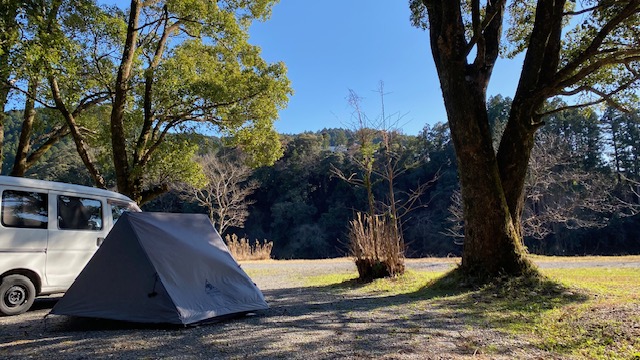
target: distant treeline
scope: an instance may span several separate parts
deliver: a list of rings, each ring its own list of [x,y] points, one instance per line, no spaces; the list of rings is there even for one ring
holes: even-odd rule
[[[603,114],[581,111],[567,111],[545,118],[546,125],[540,130],[533,156],[526,194],[529,200],[523,214],[526,244],[530,252],[551,255],[577,255],[594,254],[611,255],[640,253],[640,215],[635,215],[640,209],[637,191],[640,178],[640,118],[637,114],[625,114],[609,109]],[[279,258],[321,258],[347,255],[347,225],[357,211],[367,210],[367,201],[364,189],[350,185],[333,175],[332,167],[346,174],[356,174],[361,170],[356,163],[358,147],[354,130],[326,129],[316,132],[281,136],[285,147],[285,154],[274,166],[257,169],[252,177],[262,184],[252,198],[255,202],[250,208],[250,214],[244,228],[232,230],[248,238],[273,240],[273,254]],[[403,227],[408,257],[461,255],[463,241],[455,215],[455,194],[459,189],[455,154],[446,124],[427,125],[418,136],[398,135],[396,150],[407,169],[396,181],[397,192],[400,198],[423,183],[437,179],[421,197],[421,206],[411,213]],[[489,114],[497,148],[512,99],[496,96],[489,100]],[[383,201],[387,190],[380,179],[375,185],[375,197]],[[161,209],[160,201],[170,202],[170,195],[151,204]]]
[[[575,111],[567,111],[547,117],[538,137],[525,193],[527,205],[523,211],[525,242],[530,252],[553,255],[595,255],[640,254],[640,198],[640,118],[637,114],[623,114],[610,109],[603,114]],[[356,141],[358,129],[326,129],[322,131],[280,136],[286,152],[274,165],[256,169],[251,177],[261,185],[250,198],[249,216],[243,228],[233,228],[230,232],[246,238],[273,241],[273,255],[278,258],[324,258],[348,255],[347,228],[356,211],[367,211],[367,195],[363,188],[352,185],[334,175],[338,169],[343,174],[359,174],[357,155],[361,145]],[[396,134],[394,150],[403,173],[395,180],[396,197],[401,199],[422,184],[433,181],[416,208],[405,220],[403,231],[409,257],[460,255],[464,239],[456,200],[459,189],[455,154],[446,124],[427,125],[418,136]],[[90,179],[69,140],[61,142],[26,175],[30,177],[91,185]],[[193,202],[186,202],[173,191],[143,206],[146,211],[207,212]],[[511,100],[498,96],[490,99],[489,113],[497,147]],[[21,115],[14,112],[8,114],[5,130],[5,157],[3,175],[10,169]],[[201,146],[201,152],[218,151],[222,145],[218,139],[195,135]],[[374,177],[374,195],[383,202],[389,191],[384,182]]]

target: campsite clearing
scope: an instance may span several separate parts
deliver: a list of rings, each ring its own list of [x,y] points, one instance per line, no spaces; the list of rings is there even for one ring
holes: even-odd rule
[[[548,292],[534,287],[525,293],[509,294],[509,288],[487,288],[476,291],[450,293],[429,289],[425,285],[454,266],[459,259],[421,259],[407,261],[408,275],[396,281],[385,280],[363,285],[348,280],[355,277],[355,266],[349,259],[242,262],[242,266],[263,292],[271,308],[249,316],[220,323],[189,327],[142,325],[100,320],[85,320],[61,316],[44,317],[55,303],[55,299],[38,300],[32,311],[18,316],[0,318],[0,358],[67,359],[107,358],[114,359],[241,359],[331,359],[335,358],[432,359],[493,359],[632,358],[640,354],[640,257],[560,258],[534,257],[542,271],[568,287]]]

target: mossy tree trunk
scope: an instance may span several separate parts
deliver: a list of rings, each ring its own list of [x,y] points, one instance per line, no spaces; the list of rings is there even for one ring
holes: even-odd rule
[[[462,269],[466,274],[486,278],[502,274],[522,274],[531,266],[526,258],[516,211],[511,211],[508,196],[518,192],[517,187],[524,183],[528,153],[518,153],[499,162],[492,145],[492,137],[487,114],[486,91],[498,53],[505,1],[492,2],[487,9],[493,20],[484,24],[484,31],[474,44],[469,44],[466,39],[460,4],[452,1],[424,1],[428,11],[432,52],[439,78],[459,167],[460,183],[465,222],[465,232]],[[509,133],[511,143],[526,143],[534,138],[535,128],[531,131]],[[511,180],[503,183],[501,166],[513,166],[510,161],[520,161],[524,159],[524,167],[518,165],[516,171],[508,172]],[[467,61],[472,48],[476,49],[477,55],[473,64]],[[519,194],[515,202],[516,208],[523,199]],[[474,18],[474,25],[480,26],[478,18]]]
[[[500,275],[519,275],[530,269],[522,243],[521,217],[524,206],[524,185],[536,131],[542,124],[543,116],[568,109],[603,103],[630,110],[638,103],[634,93],[640,83],[637,38],[637,29],[640,0],[581,2],[561,0],[540,0],[528,2],[510,1],[510,14],[513,24],[507,37],[514,54],[525,53],[523,66],[507,123],[495,157],[491,145],[486,104],[486,91],[499,51],[507,1],[409,0],[414,26],[429,30],[431,49],[441,86],[459,166],[465,224],[465,235],[462,262],[463,271],[474,276],[488,278]],[[574,100],[576,95],[587,95],[585,102],[543,110],[544,101],[555,96],[571,96]]]
[[[529,2],[510,2],[513,23],[508,39],[515,54],[526,53],[508,121],[496,156],[492,150],[486,105],[486,91],[501,45],[506,0],[483,1],[423,0],[409,0],[414,26],[429,30],[431,48],[440,81],[452,137],[458,158],[465,223],[465,235],[462,267],[465,272],[481,277],[492,277],[500,274],[518,275],[530,269],[522,243],[521,217],[524,206],[524,184],[536,131],[542,124],[543,116],[568,109],[604,103],[629,110],[637,101],[633,94],[640,83],[637,67],[640,62],[638,58],[637,29],[640,0],[616,1],[599,1],[587,4],[563,0],[540,0]],[[562,105],[543,111],[544,101],[555,96],[572,96],[574,100],[576,95],[587,95],[583,104]]]

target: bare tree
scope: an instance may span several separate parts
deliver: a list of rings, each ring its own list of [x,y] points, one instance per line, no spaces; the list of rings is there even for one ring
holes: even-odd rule
[[[463,245],[464,241],[464,216],[463,212],[461,194],[458,188],[451,196],[451,203],[448,208],[449,214],[446,220],[449,222],[449,226],[442,234],[449,237],[453,238],[456,245]]]
[[[586,170],[581,167],[581,159],[575,155],[567,139],[554,134],[542,132],[538,134],[529,164],[527,178],[525,184],[525,203],[522,221],[524,235],[536,239],[542,239],[553,233],[561,226],[568,229],[587,228],[600,228],[607,225],[612,216],[631,216],[640,212],[640,205],[625,201],[617,195],[621,192],[618,184],[605,174]],[[445,234],[459,241],[464,238],[463,231],[463,214],[459,190],[452,195],[452,204],[449,209],[451,225]],[[633,187],[622,191],[633,193]]]
[[[194,199],[202,206],[207,208],[211,220],[220,234],[224,234],[229,227],[237,227],[242,228],[248,216],[248,206],[255,202],[247,199],[260,185],[256,180],[248,180],[253,171],[249,167],[232,155],[224,155],[208,154],[198,158],[197,162],[201,165],[207,181],[205,187],[199,188],[183,184],[181,190],[184,197],[190,200]]]
[[[526,236],[541,239],[553,232],[555,227],[562,226],[569,229],[582,228],[597,228],[606,226],[612,216],[629,216],[639,213],[640,207],[636,204],[627,203],[617,196],[617,183],[604,174],[583,169],[580,163],[581,159],[575,156],[567,139],[553,134],[539,133],[530,162],[525,191],[526,203],[523,215],[523,229]]]
[[[436,179],[420,184],[413,190],[407,193],[399,193],[395,184],[396,180],[412,167],[420,162],[404,160],[401,155],[402,143],[398,126],[402,116],[398,114],[386,115],[385,110],[383,82],[377,90],[381,100],[381,114],[376,120],[371,121],[361,109],[361,99],[352,89],[347,99],[354,110],[353,115],[356,131],[357,150],[353,154],[352,161],[360,168],[361,174],[345,174],[337,168],[332,167],[332,174],[354,186],[361,186],[367,191],[368,209],[366,215],[358,212],[354,220],[350,222],[350,249],[355,258],[360,278],[364,280],[397,275],[404,273],[404,256],[405,246],[402,227],[411,211],[424,205],[419,201],[427,189]],[[376,201],[374,197],[373,186],[376,181],[384,182],[387,189],[384,201]],[[377,144],[375,139],[381,139]]]

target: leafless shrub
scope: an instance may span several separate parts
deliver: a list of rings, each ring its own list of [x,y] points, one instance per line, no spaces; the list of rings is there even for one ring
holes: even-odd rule
[[[421,164],[422,159],[410,161],[401,157],[403,145],[400,132],[397,127],[402,117],[398,114],[389,116],[385,113],[384,100],[384,87],[381,81],[378,91],[381,98],[381,113],[378,119],[372,122],[362,110],[360,104],[362,99],[351,89],[348,101],[352,108],[355,127],[356,146],[350,152],[353,162],[360,168],[360,173],[345,174],[337,168],[332,167],[332,175],[354,186],[365,188],[367,195],[368,208],[366,214],[358,212],[354,220],[350,221],[350,247],[355,258],[361,281],[375,278],[400,275],[404,272],[404,252],[403,225],[409,213],[417,208],[427,206],[419,201],[428,187],[436,181],[437,177],[426,183],[420,184],[409,193],[402,193],[396,190],[395,181],[410,169]],[[374,200],[373,184],[379,181],[385,183],[387,189],[384,202]],[[374,140],[381,139],[379,143]]]
[[[349,234],[351,255],[355,258],[355,262],[359,273],[360,280],[369,281],[378,278],[394,276],[404,273],[405,268],[404,261],[404,243],[403,239],[395,234],[392,221],[387,221],[383,215],[369,216],[371,215],[358,212],[354,220],[350,222]]]
[[[448,228],[442,234],[453,238],[456,245],[462,245],[464,237],[464,218],[462,204],[462,199],[461,195],[460,190],[455,190],[451,197],[451,204],[448,209],[449,213],[447,220],[450,224]]]
[[[265,240],[261,244],[257,239],[253,245],[252,245],[248,239],[244,238],[240,238],[235,234],[225,236],[225,241],[230,252],[237,261],[248,260],[267,260],[271,258],[271,253],[273,246],[273,242]]]

